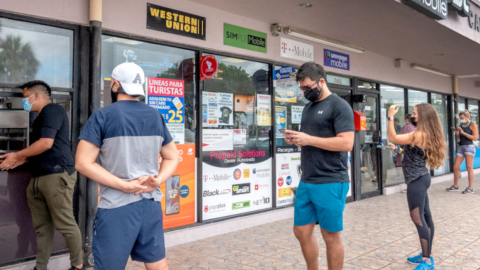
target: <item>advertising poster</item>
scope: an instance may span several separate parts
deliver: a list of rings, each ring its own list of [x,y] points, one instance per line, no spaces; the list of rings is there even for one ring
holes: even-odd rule
[[[229,129],[203,129],[202,134],[203,143],[202,145],[204,151],[216,151],[233,150],[233,130]]]
[[[147,92],[146,103],[150,106],[158,110],[163,116],[168,129],[170,132],[176,144],[185,144],[184,125],[185,108],[184,93],[184,80],[178,80],[147,77]]]
[[[275,182],[276,186],[277,194],[277,207],[291,205],[294,203],[294,194],[291,188],[298,187],[301,177],[301,154],[298,148],[288,148],[288,153],[277,154],[276,157],[276,176],[277,178]]]
[[[275,119],[276,123],[275,128],[276,134],[276,138],[284,138],[284,134],[279,131],[281,129],[286,129],[287,123],[287,107],[276,106],[275,109]]]
[[[302,115],[304,107],[302,106],[291,106],[291,123],[294,124],[301,124]]]
[[[271,97],[272,96],[268,95],[257,94],[257,125],[260,126],[271,126]]]
[[[216,127],[220,125],[233,126],[233,94],[225,93],[221,93],[203,92],[202,116],[204,124],[209,127]],[[204,117],[206,113],[206,118]]]
[[[236,145],[246,145],[247,141],[247,137],[246,130],[244,129],[236,129],[234,130],[233,131],[233,144]]]
[[[275,92],[275,101],[297,103],[296,94],[296,89],[292,90],[292,89],[288,90],[278,89],[281,88],[289,88],[293,87],[297,85],[296,78],[296,72],[294,68],[289,66],[284,66],[278,70],[274,70],[273,79],[274,77],[274,87],[276,87]]]
[[[271,154],[268,147],[262,148],[252,148],[254,147],[228,151],[203,151],[203,201],[203,219],[207,220],[246,213],[263,209],[267,209],[272,207],[271,164]]]
[[[180,162],[173,176],[161,185],[160,189],[164,195],[162,201],[164,230],[165,229],[196,223],[195,216],[196,209],[195,204],[196,192],[195,161],[195,144],[184,144],[176,146],[180,156]]]

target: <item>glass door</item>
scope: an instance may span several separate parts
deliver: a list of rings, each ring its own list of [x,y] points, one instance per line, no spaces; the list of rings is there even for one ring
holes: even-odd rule
[[[378,100],[378,94],[368,94],[366,102],[359,103],[359,109],[366,117],[366,131],[359,131],[360,140],[360,178],[359,176],[360,184],[360,191],[362,199],[373,196],[380,195],[382,185],[380,184],[381,180],[379,173],[379,166],[381,158],[381,151],[376,146],[381,144],[381,134],[379,129]]]

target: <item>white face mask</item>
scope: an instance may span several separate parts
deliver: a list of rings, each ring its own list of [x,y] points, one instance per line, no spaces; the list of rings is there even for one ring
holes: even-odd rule
[[[466,123],[468,121],[466,119],[462,119],[461,118],[460,123]]]

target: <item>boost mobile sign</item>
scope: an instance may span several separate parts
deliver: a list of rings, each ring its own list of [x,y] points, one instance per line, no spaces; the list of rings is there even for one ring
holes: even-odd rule
[[[460,16],[465,17],[469,17],[471,13],[470,6],[467,0],[403,0],[404,3],[409,6],[431,18],[439,20],[447,19],[449,9],[457,11]]]

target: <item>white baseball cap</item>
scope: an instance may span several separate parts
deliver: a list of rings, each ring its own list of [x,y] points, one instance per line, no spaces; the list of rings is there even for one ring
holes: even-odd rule
[[[115,67],[112,73],[111,77],[116,80],[119,81],[126,94],[134,96],[145,96],[144,88],[143,85],[145,81],[145,77],[143,69],[139,66],[134,63],[125,62]]]

